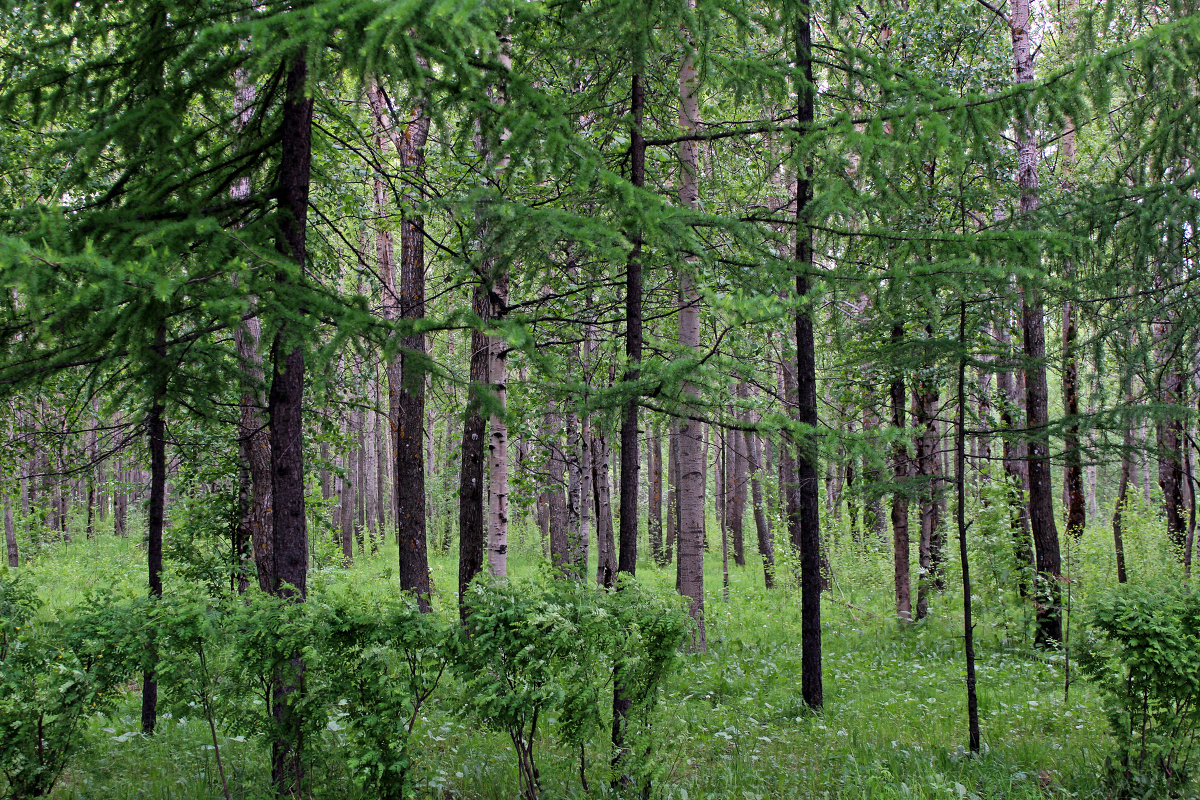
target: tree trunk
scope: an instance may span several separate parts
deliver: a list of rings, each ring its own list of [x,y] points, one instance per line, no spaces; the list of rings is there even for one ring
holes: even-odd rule
[[[957,391],[956,443],[955,452],[956,513],[963,592],[964,630],[964,655],[965,659],[970,751],[976,754],[980,752],[981,741],[976,682],[972,611],[972,586],[970,578],[967,541],[965,467],[965,419],[966,401],[965,378],[967,356],[966,351],[966,299],[960,299],[959,328],[959,357]]]
[[[306,596],[308,546],[306,522],[302,415],[305,360],[301,337],[284,323],[278,327],[272,346],[272,379],[268,398],[271,456],[274,581],[271,592],[300,603]],[[306,95],[308,79],[307,63],[301,58],[288,67],[282,114],[281,160],[276,191],[281,213],[279,250],[294,262],[302,275],[306,260],[306,224],[310,179],[313,98]],[[303,792],[300,721],[294,710],[292,695],[302,691],[303,660],[296,652],[287,666],[275,672],[273,710],[278,732],[272,744],[272,785],[280,796],[299,795]],[[296,279],[281,269],[276,276],[281,285]]]
[[[765,512],[765,504],[760,479],[762,468],[761,444],[758,434],[748,432],[745,435],[748,441],[749,465],[749,474],[753,507],[753,513],[757,536],[758,550],[763,566],[765,588],[770,589],[774,587],[774,576],[775,568],[773,539]]]
[[[4,525],[8,565],[12,569],[17,569],[19,565],[19,559],[18,544],[16,539],[13,515],[13,502],[11,497],[6,496],[4,507]]]
[[[566,464],[563,447],[561,418],[554,401],[551,401],[547,417],[548,438],[547,475],[549,487],[547,491],[549,548],[551,563],[557,570],[566,570],[568,565],[567,514],[567,500],[564,488]]]
[[[650,433],[647,458],[648,464],[648,503],[649,507],[648,520],[649,541],[654,562],[659,566],[663,566],[667,563],[665,544],[663,540],[664,532],[663,521],[663,465],[661,429],[655,426]]]
[[[594,513],[598,555],[597,574],[597,585],[608,587],[613,585],[616,573],[619,569],[614,535],[610,493],[610,458],[607,441],[602,432],[593,432],[591,439],[591,459]]]
[[[893,469],[893,479],[898,488],[893,492],[890,514],[893,535],[894,581],[897,615],[900,620],[909,622],[913,620],[910,581],[909,502],[905,486],[911,474],[910,458],[904,440],[898,437],[892,451]],[[906,395],[903,375],[896,371],[889,386],[893,427],[901,431],[905,426]],[[904,339],[904,326],[902,322],[895,322],[891,331],[891,343],[898,347]]]
[[[1049,456],[1048,413],[1048,396],[1045,359],[1044,311],[1040,291],[1035,285],[1028,285],[1022,293],[1022,329],[1025,360],[1027,431],[1027,457],[1029,481],[1029,515],[1037,566],[1038,580],[1035,594],[1037,621],[1036,641],[1040,644],[1059,643],[1062,639],[1059,580],[1061,571],[1057,530],[1054,517]],[[1016,122],[1018,145],[1018,181],[1021,215],[1027,219],[1038,207],[1038,149],[1031,114],[1025,112]],[[1010,23],[1016,83],[1025,84],[1034,82],[1034,53],[1030,32],[1031,0],[1014,0]]]
[[[164,408],[159,393],[152,402],[147,415],[147,429],[151,466],[151,483],[148,510],[148,535],[147,539],[149,596],[154,599],[161,599],[163,590],[162,579],[163,559],[162,555],[166,473]],[[151,665],[143,673],[141,716],[142,732],[148,735],[154,733],[157,717],[158,686],[156,673],[157,655],[157,642],[151,642],[147,658]],[[165,329],[160,327],[155,348],[160,358],[165,358]]]
[[[488,377],[488,340],[482,330],[475,329],[471,335],[470,384],[468,388],[467,411],[461,447],[461,463],[459,497],[459,598],[460,614],[465,618],[469,611],[464,601],[465,593],[472,579],[482,570],[485,546],[483,480],[485,422],[482,412],[482,396]],[[474,292],[474,312],[484,325],[490,304],[483,286],[477,285]]]
[[[674,558],[674,552],[677,548],[679,524],[678,489],[679,483],[679,425],[672,419],[668,424],[667,488],[666,507],[666,539],[664,543],[664,557],[665,563],[670,564]]]
[[[796,316],[797,381],[798,397],[797,422],[806,427],[798,443],[796,454],[799,501],[797,529],[800,538],[795,543],[801,559],[801,685],[803,702],[814,710],[823,706],[820,605],[822,587],[819,518],[818,454],[816,434],[818,424],[814,334],[811,309],[801,307]],[[810,275],[813,269],[813,231],[807,224],[807,207],[812,195],[812,160],[805,157],[803,168],[797,173],[795,218],[797,225],[796,252],[796,292],[802,303],[807,301]],[[796,64],[802,76],[796,80],[797,120],[801,127],[810,126],[815,119],[815,82],[813,76],[811,45],[810,8],[804,5],[798,13],[795,30]]]
[[[679,480],[677,499],[679,511],[677,590],[689,599],[689,612],[696,625],[693,642],[693,650],[704,651],[707,645],[704,614],[703,557],[705,538],[705,468],[701,425],[697,420],[682,418],[679,429]],[[679,290],[678,341],[685,353],[699,353],[700,340],[699,297],[692,272],[696,257],[688,254],[679,268]],[[685,134],[694,134],[699,130],[698,83],[694,46],[688,41],[679,68],[679,124]],[[679,144],[680,175],[678,193],[679,204],[688,209],[695,209],[698,204],[698,154],[696,141],[684,141]],[[695,384],[684,382],[683,398],[693,401],[699,396]],[[689,8],[695,9],[695,0],[687,0]]]
[[[393,507],[396,513],[396,534],[399,547],[398,572],[401,589],[414,594],[421,611],[431,611],[426,502],[426,466],[424,458],[425,374],[422,366],[426,351],[426,340],[422,333],[409,333],[400,338],[401,351],[387,366],[389,389],[389,426],[392,432]],[[424,219],[412,209],[421,201],[426,145],[430,123],[422,102],[415,103],[410,121],[401,129],[390,119],[388,97],[377,83],[368,88],[379,150],[384,153],[389,143],[395,147],[400,163],[404,204],[400,226],[401,252],[397,287],[394,248],[390,233],[381,227],[376,233],[376,246],[383,289],[385,318],[414,322],[425,317]],[[382,218],[387,207],[382,176],[375,177],[376,213]]]

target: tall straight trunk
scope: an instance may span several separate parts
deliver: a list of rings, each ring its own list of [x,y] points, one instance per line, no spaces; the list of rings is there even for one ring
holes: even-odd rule
[[[930,595],[933,591],[934,575],[933,553],[935,530],[938,524],[935,472],[937,440],[936,411],[938,403],[938,391],[936,383],[931,379],[922,379],[914,384],[912,401],[916,424],[919,431],[916,440],[917,473],[920,483],[919,531],[920,535],[918,548],[920,573],[918,581],[916,619],[927,617]]]
[[[674,559],[674,555],[677,548],[679,524],[678,502],[679,468],[678,450],[679,446],[678,425],[673,419],[668,425],[667,470],[666,523],[666,530],[664,546],[664,560],[668,565]]]
[[[955,452],[955,478],[957,501],[956,516],[963,590],[965,679],[967,694],[970,751],[976,754],[980,753],[981,741],[976,682],[972,611],[972,588],[970,576],[967,543],[965,464],[966,437],[965,430],[966,391],[965,387],[966,359],[966,299],[960,299],[959,318],[959,346],[962,350],[959,355],[957,394],[956,443]]]
[[[610,480],[610,457],[608,443],[602,431],[594,431],[591,436],[591,464],[593,495],[592,502],[594,514],[598,556],[597,569],[597,584],[606,587],[613,585],[618,567],[618,559],[613,527]]]
[[[352,566],[354,555],[354,537],[356,520],[355,513],[356,506],[357,472],[358,459],[356,451],[352,450],[342,456],[343,474],[341,478],[340,507],[341,537],[340,541],[343,557],[343,567]],[[343,420],[343,440],[348,439],[355,427],[355,411],[349,410]]]
[[[594,514],[594,487],[592,457],[592,421],[585,415],[581,420],[578,460],[580,467],[580,538],[580,549],[575,561],[580,564],[580,574],[585,576],[590,559],[590,546],[592,526]]]
[[[1076,356],[1077,324],[1074,302],[1068,298],[1064,303],[1062,315],[1062,351],[1063,363],[1061,386],[1064,410],[1067,417],[1063,443],[1063,475],[1067,533],[1076,538],[1080,537],[1086,524],[1086,499],[1084,493],[1082,455],[1078,420],[1079,410],[1078,365]],[[1068,118],[1066,122],[1067,128],[1062,137],[1059,152],[1060,167],[1063,173],[1061,187],[1066,197],[1075,193],[1072,173],[1076,156],[1076,134],[1074,121]],[[1068,0],[1063,27],[1064,38],[1070,43],[1073,38],[1077,0]],[[1074,263],[1068,259],[1064,264],[1063,276],[1069,283],[1074,277]]]
[[[618,570],[632,575],[636,572],[638,520],[638,489],[640,461],[638,433],[638,396],[631,389],[640,377],[640,364],[643,353],[643,298],[641,249],[642,243],[640,230],[633,230],[631,238],[632,245],[626,265],[625,308],[626,323],[625,352],[627,364],[623,378],[631,387],[622,412],[620,432],[620,448]],[[645,98],[642,74],[638,70],[631,79],[631,183],[637,190],[645,185],[645,149],[642,131]],[[656,548],[655,518],[659,519],[656,538],[661,538],[661,465],[656,474],[651,466],[651,482],[658,480],[657,501],[652,484],[650,503],[651,546],[656,563],[662,563],[661,544]],[[651,456],[660,464],[662,455],[659,451]],[[619,711],[615,697],[614,713]],[[657,450],[657,438],[652,446]]]
[[[547,415],[548,443],[547,468],[548,491],[547,489],[549,547],[551,563],[556,569],[565,570],[568,566],[567,511],[567,499],[564,487],[564,482],[566,471],[566,460],[563,447],[561,418],[555,402],[551,400],[551,405]]]
[[[466,591],[470,583],[483,567],[485,541],[484,518],[484,454],[485,422],[482,412],[482,392],[486,390],[488,375],[488,336],[476,328],[471,335],[470,384],[468,388],[467,412],[460,449],[461,461],[459,496],[459,600],[460,614],[464,617],[470,612],[464,601]],[[476,285],[473,302],[475,312],[483,325],[490,306],[484,286]]]
[[[239,553],[248,545],[251,553],[260,590],[269,593],[274,585],[274,563],[272,529],[272,488],[270,438],[265,416],[265,372],[263,364],[261,324],[257,314],[247,314],[233,332],[242,383],[237,426],[238,446],[242,482],[237,536]],[[248,81],[244,72],[239,71],[235,77],[237,87],[234,102],[239,134],[251,122],[257,88]],[[229,191],[234,201],[248,202],[251,192],[251,178],[247,175],[237,180]],[[251,297],[250,304],[251,311],[257,311],[257,300]],[[124,501],[119,515],[124,529]]]
[[[717,515],[721,547],[722,581],[722,598],[725,603],[729,603],[729,587],[730,583],[729,566],[729,522],[727,511],[730,484],[728,472],[728,463],[729,451],[726,432],[723,428],[719,433],[720,439],[716,464],[716,487]]]
[[[663,538],[664,534],[663,519],[663,462],[661,429],[656,426],[650,433],[647,457],[648,477],[648,526],[649,540],[653,561],[659,566],[664,566],[667,562]]]
[[[305,504],[302,413],[305,369],[304,349],[299,335],[285,323],[278,326],[272,346],[272,377],[268,400],[271,456],[274,581],[272,592],[298,603],[305,600],[308,550]],[[310,179],[313,100],[307,93],[308,73],[306,61],[301,57],[287,67],[286,91],[282,109],[282,142],[277,194],[281,214],[279,250],[291,259],[302,276],[306,261],[306,225]],[[273,689],[273,710],[278,733],[272,744],[272,784],[277,795],[301,795],[303,779],[302,745],[299,718],[294,709],[293,695],[302,690],[303,659],[296,652],[288,664],[276,671]],[[280,285],[301,280],[282,268],[276,275]]]
[[[864,455],[862,459],[862,474],[864,486],[864,529],[869,523],[873,542],[885,542],[887,524],[883,511],[882,495],[877,488],[882,480],[882,472],[877,463],[870,455]],[[873,398],[868,397],[863,413],[862,429],[864,434],[871,434],[876,442],[880,421],[874,406]]]
[[[1049,455],[1048,412],[1048,394],[1045,357],[1044,310],[1039,287],[1030,284],[1022,291],[1022,333],[1025,360],[1027,449],[1029,484],[1029,515],[1036,559],[1038,579],[1036,589],[1037,643],[1056,644],[1062,641],[1062,628],[1059,579],[1062,574],[1057,530],[1054,516]],[[1027,219],[1038,207],[1038,149],[1031,112],[1022,112],[1023,116],[1016,121],[1018,146],[1018,179],[1021,215]],[[1015,0],[1009,20],[1014,62],[1016,84],[1031,84],[1034,80],[1034,52],[1030,32],[1031,0]]]
[[[148,509],[148,535],[147,540],[149,596],[156,599],[162,597],[163,587],[162,580],[163,558],[162,553],[166,479],[165,432],[164,408],[159,395],[151,403],[147,417],[147,433],[151,467],[151,482]],[[150,665],[143,674],[141,712],[142,733],[153,734],[157,718],[158,685],[156,672],[157,656],[157,642],[152,642],[147,653]],[[155,347],[160,358],[165,357],[165,330],[160,326]]]
[[[578,414],[572,409],[567,411],[565,418],[566,444],[565,457],[567,478],[566,501],[566,525],[567,551],[565,563],[567,577],[578,580],[582,579],[586,573],[587,563],[580,560],[586,557],[586,533],[582,525],[582,472],[583,442]]]
[[[488,469],[489,483],[488,564],[492,575],[500,577],[507,575],[507,556],[509,511],[508,446],[509,442],[508,427],[502,412],[491,416],[489,422]],[[502,336],[489,336],[489,363],[491,387],[498,407],[505,408],[507,379],[506,359],[507,343]],[[503,304],[507,304],[507,275],[503,275],[497,285],[502,287],[493,293],[500,296]]]
[[[426,502],[426,466],[424,457],[425,375],[421,367],[426,351],[426,339],[422,333],[407,333],[400,338],[401,351],[386,367],[389,389],[389,427],[392,432],[392,461],[393,485],[391,504],[396,514],[396,532],[398,547],[398,570],[401,589],[414,594],[421,611],[431,611],[428,563],[428,540]],[[383,288],[385,318],[413,323],[425,317],[425,294],[424,219],[414,208],[422,199],[425,149],[430,123],[422,101],[415,104],[409,121],[402,130],[391,120],[389,99],[377,82],[367,90],[377,134],[377,145],[383,153],[389,143],[394,146],[400,161],[405,205],[400,222],[400,258],[397,282],[393,240],[384,227],[376,233],[376,248]],[[375,177],[375,201],[380,218],[387,208],[382,176]]]
[[[1167,531],[1170,542],[1181,558],[1185,549],[1186,525],[1184,511],[1184,477],[1182,453],[1183,437],[1183,425],[1173,411],[1156,422],[1155,440],[1158,464],[1158,482],[1162,491]],[[1155,360],[1162,367],[1158,397],[1161,403],[1167,406],[1183,406],[1186,380],[1174,363],[1178,356],[1173,354],[1174,346],[1169,340],[1173,325],[1165,320],[1157,320],[1152,327],[1155,344]]]
[[[907,447],[902,438],[898,437],[892,450],[893,479],[897,489],[893,492],[890,513],[893,537],[894,587],[897,615],[900,620],[908,623],[913,619],[911,597],[910,570],[909,509],[906,484],[911,474],[911,465]],[[906,392],[903,374],[897,371],[889,384],[892,424],[898,431],[905,427]],[[904,337],[904,323],[895,322],[891,331],[891,341],[894,346],[901,345]]]
[[[18,568],[20,562],[19,557],[18,544],[15,532],[13,509],[13,500],[11,496],[6,496],[4,506],[4,526],[8,566],[12,569]]]
[[[1117,577],[1119,583],[1123,584],[1127,582],[1127,577],[1123,537],[1122,520],[1128,499],[1129,488],[1133,477],[1134,467],[1134,434],[1131,421],[1126,423],[1121,454],[1119,486],[1113,514],[1112,525]],[[1132,406],[1133,401],[1132,392],[1127,388],[1125,399],[1127,405]]]
[[[810,708],[819,709],[823,704],[820,605],[822,587],[819,518],[818,454],[816,434],[818,424],[815,349],[812,314],[810,308],[802,307],[796,314],[797,379],[798,397],[797,421],[806,428],[798,443],[796,454],[799,501],[797,530],[800,538],[795,544],[801,559],[801,680],[802,698]],[[807,222],[807,207],[812,195],[812,158],[805,157],[797,173],[795,217],[797,225],[796,250],[796,293],[802,303],[808,303],[809,278],[813,270],[813,233]],[[800,75],[796,80],[797,121],[800,128],[808,128],[815,119],[815,82],[813,76],[810,8],[803,5],[797,16],[795,28],[795,62]]]
[[[763,564],[765,588],[770,589],[774,586],[775,563],[773,538],[765,511],[765,503],[760,478],[763,468],[760,438],[756,433],[747,432],[749,463],[749,476],[754,519],[757,537],[758,551]]]
[[[745,438],[741,431],[730,430],[728,439],[727,464],[729,491],[726,504],[726,510],[729,531],[731,536],[735,565],[745,566],[744,537],[744,521],[748,480],[747,475],[747,462]]]
[[[705,498],[706,466],[702,449],[702,426],[698,421],[684,417],[679,423],[679,480],[677,499],[679,511],[677,581],[677,590],[689,599],[689,612],[696,625],[692,649],[703,652],[707,645],[704,614],[703,555],[705,540]],[[692,272],[696,257],[688,254],[680,266],[678,284],[679,297],[678,340],[684,353],[698,353],[700,344],[699,296]],[[679,124],[685,135],[699,131],[698,82],[694,48],[688,41],[679,68]],[[684,141],[679,144],[680,173],[678,195],[679,204],[688,209],[695,209],[698,204],[698,154],[696,141]],[[686,381],[682,387],[684,399],[694,401],[698,396],[698,388]],[[695,0],[687,0],[689,8],[695,9]]]
[[[118,462],[115,472],[118,486],[114,487],[113,500],[114,535],[122,537],[127,536],[128,488],[127,484],[129,480],[128,470],[124,468],[122,460]],[[30,481],[26,483],[32,485]]]
[[[1025,501],[1027,481],[1026,472],[1027,461],[1024,457],[1024,445],[1009,432],[1002,439],[1002,463],[1009,496],[1010,524],[1014,547],[1014,558],[1018,567],[1018,590],[1021,597],[1026,597],[1028,592],[1025,570],[1035,568],[1027,505]],[[1021,410],[1022,398],[1011,371],[1003,368],[997,375],[997,388],[999,393],[1001,426],[1007,432],[1015,427],[1016,414]],[[1009,342],[1008,325],[1005,321],[997,325],[996,338],[1006,350]]]

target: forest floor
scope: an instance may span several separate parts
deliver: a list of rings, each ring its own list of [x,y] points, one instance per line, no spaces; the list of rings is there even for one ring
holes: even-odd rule
[[[730,566],[729,601],[723,600],[719,541],[706,556],[707,653],[686,655],[667,688],[653,731],[661,767],[652,795],[657,798],[1011,798],[1103,796],[1098,780],[1111,745],[1098,695],[1082,678],[1064,693],[1067,653],[1039,653],[1031,647],[1031,613],[1011,589],[1013,575],[1002,566],[1011,544],[981,521],[972,541],[982,756],[968,755],[958,558],[947,562],[947,591],[933,598],[928,619],[909,626],[897,623],[891,610],[891,558],[884,546],[857,545],[843,533],[830,539],[835,581],[823,600],[824,711],[808,713],[800,702],[799,595],[781,564],[780,588],[767,592],[748,529],[748,567]],[[91,720],[91,747],[70,765],[53,798],[220,798],[208,728],[202,719],[165,719],[154,738],[140,735],[136,690],[116,713]],[[512,798],[518,795],[515,761],[507,736],[487,732],[452,708],[430,706],[416,730],[415,766],[420,796],[448,798]],[[135,540],[103,536],[52,548],[20,570],[62,614],[91,588],[123,587],[139,592],[144,567],[141,547]],[[598,737],[587,754],[590,795],[580,786],[580,753],[539,743],[544,798],[606,796],[606,744]],[[1115,582],[1108,531],[1097,525],[1070,550],[1072,620],[1081,618],[1090,596]],[[1132,581],[1168,580],[1178,569],[1164,553],[1161,529],[1151,513],[1128,513],[1126,538]],[[221,749],[234,798],[266,797],[267,748],[260,742],[225,736]],[[310,579],[310,592],[345,581],[384,588],[394,585],[395,550],[387,547],[377,555],[359,557],[352,568],[316,568]],[[453,614],[456,556],[432,555],[438,613]],[[540,562],[538,541],[516,535],[510,551],[511,573],[530,574]],[[358,796],[347,776],[326,764],[329,773],[313,795],[348,800]],[[673,592],[674,570],[639,566],[642,582]]]

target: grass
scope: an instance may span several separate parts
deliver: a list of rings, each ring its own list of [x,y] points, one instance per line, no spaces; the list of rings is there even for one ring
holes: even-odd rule
[[[800,703],[799,596],[781,571],[781,588],[767,592],[754,554],[743,569],[731,566],[730,601],[722,601],[719,544],[706,558],[707,653],[688,655],[666,689],[653,734],[661,758],[653,795],[662,798],[1026,798],[1103,796],[1098,778],[1109,744],[1098,696],[1082,681],[1064,695],[1065,655],[1031,650],[1030,614],[1011,589],[1012,577],[1003,565],[1006,532],[988,529],[983,517],[972,535],[980,711],[984,746],[981,757],[968,755],[957,558],[947,563],[949,590],[934,599],[928,620],[902,626],[891,614],[891,562],[884,546],[857,544],[835,529],[828,542],[836,580],[823,602],[825,709],[813,714]],[[137,691],[133,685],[119,712],[91,720],[89,749],[70,766],[53,798],[210,798],[221,796],[208,731],[202,719],[164,719],[154,738],[138,734]],[[417,772],[421,796],[444,798],[510,798],[518,794],[510,742],[456,713],[446,691],[418,725]],[[141,592],[144,553],[136,541],[101,534],[96,540],[53,546],[21,569],[58,613],[67,613],[92,587]],[[539,754],[545,798],[608,796],[605,743],[598,739],[587,753],[591,795],[584,793],[579,780],[580,756],[544,740]],[[1095,593],[1115,582],[1107,530],[1096,526],[1070,547],[1072,613],[1077,618]],[[1134,581],[1180,579],[1154,514],[1136,508],[1126,515],[1128,557]],[[221,748],[235,798],[266,797],[269,769],[265,744],[226,737]],[[322,591],[347,582],[393,591],[395,550],[386,548],[376,556],[360,557],[351,568],[329,567],[313,570],[309,590]],[[332,746],[327,760],[311,766],[315,796],[349,800],[359,796]],[[438,613],[452,614],[457,566],[454,554],[434,554],[432,563]],[[519,531],[510,550],[510,572],[525,575],[539,569],[539,544]],[[662,591],[674,591],[674,570],[640,566],[639,577]]]

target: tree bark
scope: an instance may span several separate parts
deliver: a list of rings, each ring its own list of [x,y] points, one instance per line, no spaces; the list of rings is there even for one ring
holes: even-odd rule
[[[163,559],[162,555],[166,475],[164,407],[159,393],[151,403],[147,417],[147,431],[151,465],[151,482],[148,509],[148,536],[147,540],[149,596],[153,599],[161,599],[163,590],[162,579]],[[157,718],[158,685],[156,672],[157,656],[157,642],[151,642],[148,657],[151,666],[143,672],[141,720],[143,734],[154,734]],[[165,357],[165,330],[160,327],[155,348],[159,358]]]
[[[758,551],[763,564],[765,588],[770,589],[774,587],[774,578],[775,566],[773,538],[765,512],[765,504],[760,479],[762,468],[761,444],[758,434],[747,432],[749,460],[749,474],[753,507],[753,513],[757,535]]]
[[[679,421],[679,481],[677,500],[679,508],[677,590],[689,599],[689,612],[696,625],[693,641],[693,650],[704,651],[707,645],[705,626],[703,580],[703,556],[705,540],[705,468],[701,424],[696,420],[684,418]],[[696,256],[687,255],[679,268],[679,289],[678,341],[686,353],[698,353],[700,344],[699,296],[692,271]],[[694,46],[688,41],[679,68],[679,126],[686,135],[699,131],[698,82]],[[683,208],[694,209],[698,206],[698,155],[696,141],[684,141],[679,144],[680,173],[678,199]],[[686,381],[682,389],[685,400],[698,399],[698,388]],[[695,9],[695,0],[687,0],[689,8]]]
[[[893,492],[890,514],[893,535],[894,583],[897,617],[904,622],[911,622],[913,618],[911,599],[909,521],[909,502],[906,485],[911,473],[911,466],[907,448],[902,437],[898,437],[892,451],[893,479],[898,488]],[[890,382],[889,389],[891,403],[892,425],[899,431],[905,427],[906,392],[903,374],[897,371]],[[891,343],[898,347],[904,339],[904,326],[902,322],[895,322],[891,331]]]
[[[1029,481],[1029,515],[1037,566],[1038,580],[1036,590],[1037,644],[1061,643],[1062,636],[1059,581],[1061,570],[1057,530],[1054,517],[1049,456],[1048,413],[1048,396],[1045,359],[1044,311],[1040,290],[1035,285],[1027,285],[1022,293],[1022,327],[1025,362],[1027,430],[1027,457]],[[1038,149],[1031,112],[1024,111],[1016,121],[1018,145],[1018,179],[1021,215],[1027,219],[1038,207]],[[1034,51],[1030,34],[1031,0],[1015,0],[1009,20],[1014,61],[1016,84],[1031,84],[1034,80]]]
[[[797,530],[800,538],[795,544],[801,559],[801,685],[803,702],[814,710],[823,706],[820,605],[822,586],[820,563],[818,456],[816,433],[818,424],[814,334],[811,310],[803,306],[796,315],[797,376],[798,398],[797,421],[806,428],[799,441],[796,454],[799,501]],[[809,277],[813,269],[813,231],[807,224],[807,207],[812,195],[812,159],[806,157],[797,174],[795,219],[797,224],[796,253],[796,293],[802,303],[808,303]],[[813,77],[810,7],[803,5],[797,17],[795,29],[796,65],[801,76],[796,80],[797,122],[802,127],[810,126],[815,119],[815,100],[816,84]]]
[[[648,522],[649,539],[653,561],[659,566],[664,566],[667,562],[664,538],[663,513],[663,474],[662,437],[660,428],[656,426],[652,430],[649,439],[648,460],[648,503],[649,507]]]
[[[272,593],[296,602],[305,600],[308,550],[305,505],[302,414],[305,366],[304,349],[299,335],[285,323],[278,326],[272,346],[272,378],[268,401],[268,413],[270,432],[272,492],[272,528],[274,571]],[[282,140],[277,192],[280,213],[280,252],[291,259],[301,276],[306,262],[306,225],[310,180],[313,98],[307,95],[308,69],[303,56],[287,67],[286,91],[282,111]],[[303,771],[300,725],[291,697],[302,690],[303,660],[296,652],[287,666],[277,671],[273,688],[273,711],[279,732],[272,744],[272,783],[276,793],[283,796],[302,794]],[[284,267],[276,273],[280,286],[301,280]]]

